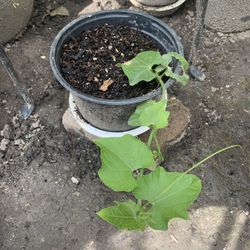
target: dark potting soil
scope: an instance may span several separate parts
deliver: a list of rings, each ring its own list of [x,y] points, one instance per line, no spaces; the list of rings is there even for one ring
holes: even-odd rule
[[[126,26],[104,24],[103,26],[86,31],[80,35],[71,39],[63,46],[60,65],[63,77],[75,88],[86,94],[101,98],[110,99],[127,99],[144,95],[154,90],[158,87],[158,83],[156,81],[148,82],[142,82],[133,87],[129,85],[127,77],[124,74],[121,68],[117,67],[116,64],[125,62],[132,59],[134,57],[140,52],[148,50],[156,50],[161,51],[155,42],[148,36],[130,27]],[[104,83],[110,84],[105,92],[99,89]]]

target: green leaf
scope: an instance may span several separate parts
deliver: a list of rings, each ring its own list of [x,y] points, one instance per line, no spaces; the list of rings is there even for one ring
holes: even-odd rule
[[[193,175],[174,172],[167,172],[163,167],[159,167],[154,171],[147,175],[143,176],[137,180],[138,186],[133,192],[133,193],[137,199],[146,200],[153,206],[147,211],[152,213],[152,217],[150,218],[148,222],[151,227],[155,229],[163,230],[167,230],[167,225],[170,219],[177,217],[187,219],[188,215],[187,210],[195,199],[197,198],[201,190],[201,182],[199,178]]]
[[[157,65],[159,66],[155,67],[154,71],[159,74],[160,73],[164,71],[165,69],[166,71],[166,67],[162,65]]]
[[[142,81],[146,81],[149,82],[154,79],[156,75],[152,70],[152,66],[160,64],[162,62],[162,58],[160,53],[156,51],[146,51],[138,54],[131,60],[122,64],[122,68],[126,76],[128,77],[130,86],[133,86]]]
[[[169,67],[169,65],[172,61],[172,57],[169,53],[167,54],[162,55],[162,60],[161,65],[166,68],[168,65]]]
[[[179,75],[175,73],[173,73],[171,69],[168,69],[165,73],[165,75],[171,78],[176,80],[176,81],[181,83],[181,84],[185,85],[187,84],[189,80],[189,76],[188,75],[184,73],[181,75]]]
[[[139,230],[144,230],[147,224],[146,221],[149,217],[143,210],[141,206],[130,200],[126,202],[116,202],[116,206],[114,206],[102,209],[98,214],[102,219],[117,227],[118,229]]]
[[[137,185],[135,178],[133,176],[133,171],[137,169],[150,167],[155,165],[152,152],[145,144],[138,139],[130,135],[124,135],[123,137],[113,138],[104,138],[98,139],[94,142],[101,148],[101,154],[102,166],[98,172],[99,176],[105,185],[109,187],[115,191],[124,191],[129,192],[133,190]]]
[[[188,80],[189,80],[189,76],[186,74],[189,67],[189,64],[184,57],[176,52],[169,52],[169,53],[162,55],[162,65],[166,67],[171,63],[173,57],[178,60],[181,64],[182,69],[184,74],[180,75],[177,74],[171,71],[173,70],[169,67],[166,69],[168,69],[165,73],[166,76],[170,77],[183,84],[183,85],[187,84]]]
[[[181,55],[176,52],[169,52],[166,54],[162,55],[162,65],[167,66],[169,65],[172,60],[172,56],[173,57],[178,60],[181,64],[182,67],[185,72],[187,72],[188,68],[189,68],[189,64],[187,60]]]
[[[135,113],[129,118],[128,123],[129,125],[134,126],[151,126],[151,125],[157,128],[163,128],[167,126],[168,124],[168,119],[170,114],[169,112],[165,110],[167,102],[166,100],[161,100],[157,102],[152,100],[151,100],[142,104],[137,107]]]

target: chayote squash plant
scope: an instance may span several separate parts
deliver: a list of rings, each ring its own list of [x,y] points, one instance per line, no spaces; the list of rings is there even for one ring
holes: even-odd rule
[[[161,230],[166,230],[171,219],[176,217],[187,219],[188,215],[188,209],[200,194],[202,186],[201,181],[198,177],[189,173],[191,171],[213,156],[238,145],[233,145],[222,149],[210,155],[189,169],[185,172],[170,172],[158,165],[163,161],[163,156],[157,138],[157,130],[168,126],[168,121],[170,114],[167,110],[167,92],[163,80],[165,76],[172,78],[184,85],[187,83],[189,78],[186,72],[189,66],[184,57],[175,52],[171,52],[162,55],[156,51],[148,51],[140,53],[131,60],[119,65],[129,80],[129,84],[133,86],[142,81],[148,82],[156,79],[161,87],[162,91],[161,99],[157,101],[150,100],[138,106],[128,121],[129,125],[136,126],[148,126],[151,130],[146,144],[139,139],[130,135],[126,135],[118,138],[100,138],[95,141],[101,151],[101,155],[102,165],[98,173],[100,178],[106,186],[117,192],[131,192],[134,198],[127,201],[115,202],[114,206],[105,208],[97,213],[101,218],[120,229],[137,230],[143,230],[149,226],[154,229]],[[180,63],[182,70],[181,74],[174,73],[171,67],[172,58]],[[157,150],[152,150],[151,145],[154,140]]]

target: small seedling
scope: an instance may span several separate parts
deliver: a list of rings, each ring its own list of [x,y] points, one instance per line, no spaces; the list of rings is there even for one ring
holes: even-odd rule
[[[98,139],[94,142],[100,147],[102,164],[98,174],[105,185],[117,192],[131,192],[135,199],[121,202],[115,202],[114,206],[102,209],[98,214],[101,218],[120,229],[137,230],[143,230],[149,226],[154,229],[161,230],[166,230],[171,219],[177,217],[187,219],[188,215],[188,209],[194,201],[199,195],[202,187],[200,179],[196,176],[188,173],[213,156],[234,147],[239,145],[235,145],[224,148],[212,154],[189,169],[185,172],[168,172],[157,163],[162,162],[163,158],[157,138],[157,131],[162,128],[167,127],[170,114],[167,110],[167,92],[163,80],[164,77],[169,77],[185,85],[188,81],[189,77],[186,73],[188,69],[188,62],[180,55],[175,52],[171,52],[163,55],[156,51],[148,51],[140,53],[130,61],[120,65],[128,78],[131,87],[142,81],[149,82],[156,79],[161,87],[162,91],[161,99],[157,101],[150,100],[138,106],[135,111],[129,119],[128,123],[132,126],[148,126],[151,130],[147,143],[144,143],[139,139],[130,135],[126,135],[119,138],[104,138]],[[182,71],[178,74],[172,71],[171,65],[173,57],[180,64]],[[156,155],[152,150],[151,145],[154,139],[157,149]]]

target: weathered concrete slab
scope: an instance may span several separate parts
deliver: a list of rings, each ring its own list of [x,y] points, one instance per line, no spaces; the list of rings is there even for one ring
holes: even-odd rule
[[[250,0],[245,0],[209,0],[206,16],[205,22],[207,26],[218,31],[223,32],[235,32],[244,31],[250,28]]]

